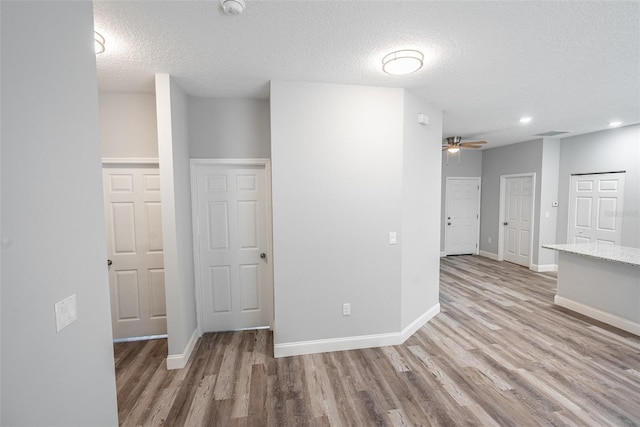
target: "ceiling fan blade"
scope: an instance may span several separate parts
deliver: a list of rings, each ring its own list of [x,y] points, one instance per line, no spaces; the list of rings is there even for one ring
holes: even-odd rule
[[[487,142],[485,141],[464,141],[466,142],[462,142],[461,145],[468,144],[487,144]]]
[[[466,144],[460,144],[460,147],[463,148],[480,148],[484,147],[482,145]]]

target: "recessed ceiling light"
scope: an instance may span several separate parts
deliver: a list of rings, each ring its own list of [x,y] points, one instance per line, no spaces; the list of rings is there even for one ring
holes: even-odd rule
[[[393,75],[403,75],[410,74],[419,70],[423,65],[424,56],[421,52],[414,50],[399,50],[386,55],[382,60],[383,65],[382,67],[384,72]]]
[[[96,54],[100,54],[104,52],[105,50],[105,39],[101,34],[96,31],[94,31],[94,44],[95,52]]]
[[[531,122],[532,118],[530,117],[523,117],[518,121],[523,124]]]
[[[613,121],[608,123],[608,125],[611,127],[615,127],[619,126],[624,122],[620,121]]]

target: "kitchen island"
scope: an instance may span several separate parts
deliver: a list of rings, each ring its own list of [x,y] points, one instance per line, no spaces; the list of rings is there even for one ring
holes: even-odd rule
[[[558,251],[558,267],[557,290],[554,300],[555,304],[640,336],[640,249],[607,244],[581,243],[579,244],[565,244],[545,245],[541,247]]]

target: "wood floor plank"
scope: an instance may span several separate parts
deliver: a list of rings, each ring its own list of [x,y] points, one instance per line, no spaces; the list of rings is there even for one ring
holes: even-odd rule
[[[441,312],[400,346],[346,351],[274,359],[272,332],[265,330],[205,334],[197,344],[185,369],[166,371],[167,340],[114,344],[120,425],[129,426],[296,426],[441,426],[464,425],[503,426],[555,425],[560,426],[590,425],[597,426],[640,425],[640,337],[553,305],[556,286],[555,274],[536,273],[519,266],[475,256],[460,256],[441,259],[440,294]]]

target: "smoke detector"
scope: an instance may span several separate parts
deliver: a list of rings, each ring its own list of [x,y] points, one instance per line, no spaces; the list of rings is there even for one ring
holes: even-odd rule
[[[238,15],[242,13],[245,7],[245,0],[221,0],[221,6],[224,12],[228,15],[234,15],[232,16]]]

